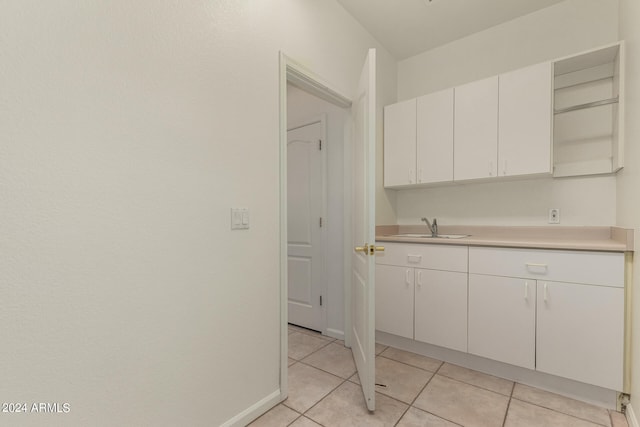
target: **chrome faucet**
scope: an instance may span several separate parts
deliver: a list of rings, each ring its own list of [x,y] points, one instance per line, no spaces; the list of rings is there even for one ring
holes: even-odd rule
[[[433,223],[430,223],[428,219],[424,217],[420,219],[425,222],[431,233],[434,238],[438,236],[438,230],[437,219],[435,218],[433,219]]]

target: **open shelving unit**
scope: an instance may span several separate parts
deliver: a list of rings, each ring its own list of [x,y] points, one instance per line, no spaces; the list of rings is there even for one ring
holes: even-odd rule
[[[623,94],[624,46],[623,41],[611,45],[554,61],[554,99],[553,103],[554,115],[553,135],[554,177],[560,177],[615,173],[624,166],[623,134],[624,100]]]

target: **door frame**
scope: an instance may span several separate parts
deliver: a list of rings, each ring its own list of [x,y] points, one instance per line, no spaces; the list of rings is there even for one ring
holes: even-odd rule
[[[280,133],[279,150],[279,205],[280,215],[279,226],[280,246],[279,250],[280,262],[280,354],[280,397],[283,401],[288,395],[288,287],[287,212],[287,82],[290,82],[296,86],[322,99],[344,108],[351,108],[351,99],[334,88],[315,73],[302,65],[280,50],[279,57],[279,129]],[[347,333],[345,329],[345,340]]]
[[[321,125],[321,137],[323,148],[321,151],[321,171],[322,175],[321,180],[321,216],[323,220],[323,225],[320,230],[320,243],[322,247],[320,281],[320,285],[321,295],[325,297],[325,302],[322,306],[321,311],[321,327],[320,332],[325,334],[327,330],[327,312],[326,297],[328,293],[327,273],[328,245],[328,235],[329,225],[327,220],[328,216],[328,186],[327,182],[328,176],[328,161],[327,150],[328,146],[327,139],[327,113],[322,113],[299,122],[291,123],[291,127],[287,121],[287,132],[318,123]],[[287,292],[288,290],[288,280],[287,282]]]

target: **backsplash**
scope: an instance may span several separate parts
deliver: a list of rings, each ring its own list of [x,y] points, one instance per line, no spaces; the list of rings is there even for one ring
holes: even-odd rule
[[[549,208],[560,208],[561,225],[570,226],[588,225],[595,226],[608,226],[616,224],[616,176],[593,176],[576,178],[522,180],[503,182],[461,184],[449,186],[396,191],[396,212],[398,225],[419,224],[421,217],[436,217],[440,225],[547,225]]]

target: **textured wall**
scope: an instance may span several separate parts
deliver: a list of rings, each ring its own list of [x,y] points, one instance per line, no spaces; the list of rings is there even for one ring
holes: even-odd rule
[[[279,109],[279,49],[306,65],[346,94],[353,93],[367,49],[377,44],[336,2],[307,0],[186,2],[169,0],[54,1],[8,0],[0,3],[0,310],[0,402],[69,402],[69,414],[0,414],[2,425],[190,425],[219,425],[279,390]],[[230,232],[230,207],[248,207],[251,212],[251,230]],[[395,61],[381,50],[381,78],[394,88]]]

